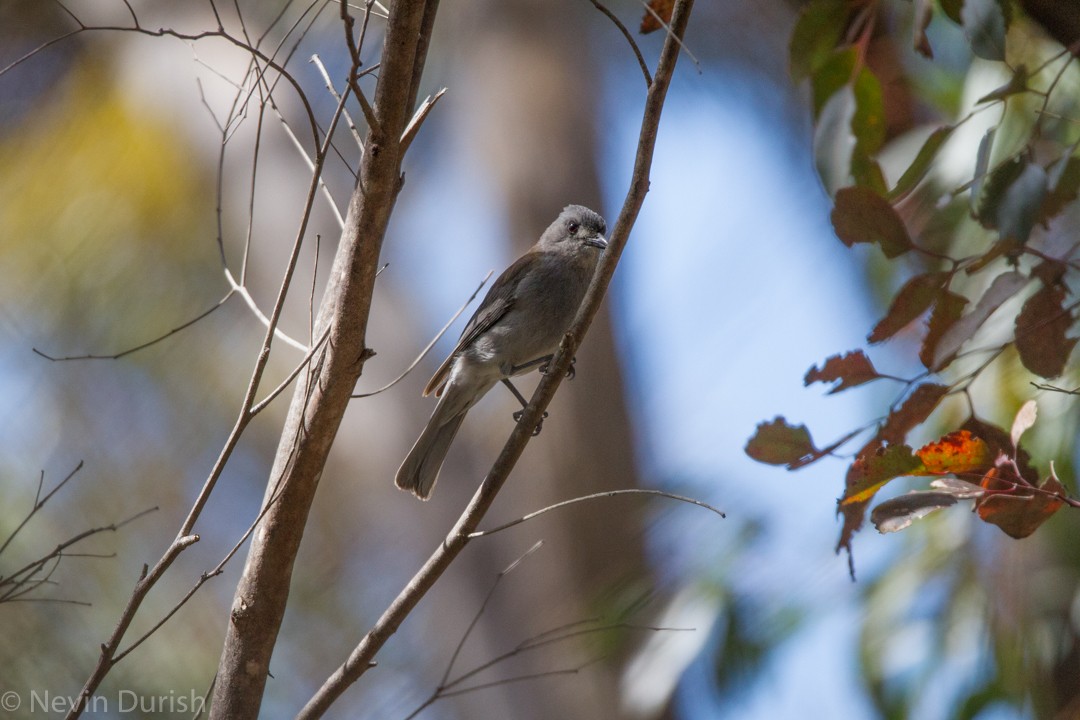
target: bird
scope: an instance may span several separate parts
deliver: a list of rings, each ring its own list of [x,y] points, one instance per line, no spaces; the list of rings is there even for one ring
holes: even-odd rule
[[[581,205],[568,205],[543,233],[537,242],[498,277],[463,330],[455,348],[436,371],[422,392],[425,398],[433,393],[439,399],[424,429],[396,472],[395,485],[425,501],[429,498],[448,451],[468,411],[497,383],[503,380],[523,405],[527,403],[508,380],[538,367],[543,372],[573,320],[587,290],[602,252],[607,248],[605,220],[597,213]]]

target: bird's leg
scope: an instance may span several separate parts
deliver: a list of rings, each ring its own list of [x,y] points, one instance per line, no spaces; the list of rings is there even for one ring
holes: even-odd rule
[[[512,366],[510,372],[511,376],[517,375],[536,366],[541,366],[541,372],[543,372],[545,367],[549,363],[553,356],[554,355],[548,355],[522,364],[517,366]]]
[[[528,401],[524,397],[517,389],[508,378],[504,378],[502,381],[518,400],[521,404],[523,409],[528,406]],[[548,417],[548,412],[545,411],[540,421],[532,433],[534,437],[539,434],[542,428],[543,420]],[[513,413],[513,419],[519,423],[523,414],[523,410]]]

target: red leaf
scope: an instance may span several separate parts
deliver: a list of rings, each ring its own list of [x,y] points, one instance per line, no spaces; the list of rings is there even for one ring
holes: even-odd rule
[[[1067,338],[1066,334],[1074,322],[1071,313],[1063,309],[1062,304],[1066,293],[1062,286],[1056,284],[1045,286],[1026,301],[1016,320],[1016,345],[1022,363],[1028,370],[1045,378],[1054,378],[1062,374],[1070,354],[1077,341],[1075,338]]]
[[[1013,459],[1025,481],[1031,484],[1037,484],[1039,479],[1038,474],[1030,464],[1030,455],[1023,448],[1014,448],[1010,435],[1003,429],[997,426],[972,417],[963,424],[961,429],[970,431],[972,435],[981,438],[988,446],[991,457],[995,458],[1004,455]]]
[[[830,394],[874,380],[881,377],[865,354],[860,349],[842,355],[836,355],[828,358],[820,369],[815,366],[808,371],[804,379],[804,384],[809,385],[815,382],[831,383],[839,380],[839,383],[830,389]]]
[[[879,435],[881,439],[891,444],[898,444],[902,442],[910,430],[925,421],[948,392],[950,388],[944,385],[931,383],[924,383],[916,388],[898,409],[890,413]]]
[[[744,449],[747,455],[759,462],[776,465],[786,465],[789,469],[794,470],[820,458],[824,454],[815,447],[808,430],[805,425],[793,426],[788,424],[783,417],[777,417],[771,423],[765,422],[759,424],[755,433],[750,439]]]
[[[1019,539],[1029,536],[1063,505],[1063,501],[1056,497],[1039,492],[1027,486],[1016,486],[1004,491],[988,493],[976,501],[976,509],[981,519],[997,526],[1010,536]],[[1050,493],[1065,494],[1065,489],[1057,479],[1050,477],[1042,484],[1040,489]],[[1000,484],[993,477],[994,471],[990,471],[984,484]]]
[[[962,296],[944,289],[937,297],[928,325],[928,330],[923,342],[920,352],[920,359],[927,368],[933,370],[941,370],[934,363],[936,348],[942,337],[959,319],[968,300]]]
[[[878,343],[890,338],[930,308],[952,275],[948,272],[932,272],[914,276],[899,290],[886,315],[875,327],[867,339],[871,343]]]
[[[659,29],[664,26],[658,21],[656,16],[662,19],[663,23],[670,24],[674,5],[674,0],[649,0],[647,7],[654,12],[651,12],[647,9],[643,17],[639,31],[643,35]]]
[[[912,248],[913,244],[902,220],[888,201],[869,189],[862,187],[849,187],[838,190],[835,197],[835,205],[830,217],[837,236],[849,247],[856,243],[878,243],[887,257],[893,258],[903,254]]]

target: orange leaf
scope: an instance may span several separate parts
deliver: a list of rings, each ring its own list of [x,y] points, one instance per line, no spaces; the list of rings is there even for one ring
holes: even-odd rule
[[[674,0],[650,0],[647,5],[647,9],[643,17],[639,32],[642,34],[646,34],[659,29],[664,26],[658,21],[656,16],[662,19],[663,23],[670,24],[674,6]]]
[[[962,430],[946,435],[937,441],[924,446],[915,453],[924,466],[914,475],[965,474],[986,471],[993,463],[994,459],[987,443],[967,430]]]

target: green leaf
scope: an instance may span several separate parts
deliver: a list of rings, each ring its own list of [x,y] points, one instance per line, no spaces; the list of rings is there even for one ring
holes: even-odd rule
[[[1015,94],[1019,94],[1028,91],[1027,81],[1029,76],[1025,65],[1020,64],[1014,71],[1008,83],[994,90],[976,101],[976,105],[997,100],[1001,100]]]
[[[894,200],[905,195],[917,186],[926,175],[941,148],[955,130],[955,126],[947,125],[933,131],[923,144],[912,163],[902,175],[894,188],[887,196],[889,200]]]
[[[849,247],[856,243],[878,243],[887,257],[894,258],[910,250],[913,245],[904,223],[888,201],[872,191],[861,187],[849,187],[840,189],[836,194],[834,208],[831,214],[831,220],[837,236]]]
[[[835,355],[826,359],[821,368],[815,366],[808,371],[804,379],[804,384],[808,386],[815,382],[831,383],[839,381],[829,392],[830,394],[874,380],[881,377],[865,354],[860,349],[841,355]]]
[[[849,3],[845,0],[812,0],[803,9],[792,33],[789,45],[790,72],[794,80],[798,81],[811,76],[819,70],[839,43],[847,24],[849,13]]]
[[[973,53],[977,56],[988,60],[1005,61],[1006,19],[1002,8],[996,0],[964,0],[961,17],[965,33],[971,45]]]
[[[818,459],[822,454],[814,445],[809,432],[805,425],[793,426],[788,424],[784,418],[779,416],[772,421],[760,423],[744,450],[749,457],[760,462],[775,465],[785,465],[790,469],[795,469]]]
[[[1028,240],[1047,193],[1047,172],[1039,165],[1021,157],[1003,164],[992,172],[983,190],[978,217],[985,226],[997,228],[1003,240],[1009,240],[1016,246],[1022,245]]]
[[[851,125],[856,110],[854,94],[850,86],[845,86],[830,98],[817,120],[814,132],[813,147],[816,169],[827,192],[831,194],[851,181],[851,162],[857,143]]]
[[[841,502],[841,506],[869,501],[883,485],[895,478],[907,475],[922,467],[922,462],[907,445],[894,445],[886,447],[879,447],[870,452],[861,452],[849,468],[846,478],[845,492]]]
[[[932,272],[914,276],[900,289],[893,300],[885,317],[874,327],[867,340],[872,344],[879,343],[892,337],[910,323],[929,309],[951,276],[950,272]]]
[[[820,67],[813,75],[811,84],[814,115],[815,119],[819,118],[829,100],[842,88],[850,85],[854,76],[858,56],[855,48],[845,48],[834,52],[827,57]]]
[[[975,170],[970,193],[970,206],[973,214],[978,218],[983,184],[986,179],[993,142],[996,130],[996,125],[987,130],[977,149]]]

